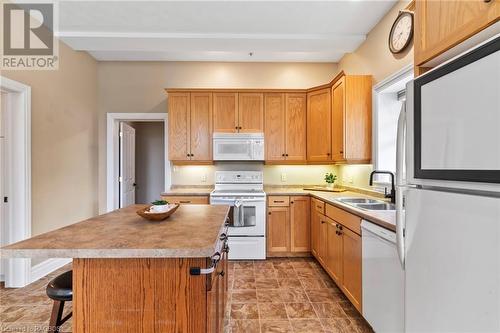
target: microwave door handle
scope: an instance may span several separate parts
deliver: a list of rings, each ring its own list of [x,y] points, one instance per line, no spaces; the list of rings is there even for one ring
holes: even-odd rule
[[[404,177],[404,170],[405,166],[404,163],[405,143],[406,121],[406,102],[403,102],[398,121],[397,133],[396,152],[396,196],[395,200],[396,208],[396,243],[397,251],[401,266],[404,268],[405,264],[405,243],[404,234],[405,230],[404,201],[404,192],[406,187],[406,183]]]
[[[244,206],[243,203],[240,207],[239,212],[239,225],[240,227],[244,227]]]

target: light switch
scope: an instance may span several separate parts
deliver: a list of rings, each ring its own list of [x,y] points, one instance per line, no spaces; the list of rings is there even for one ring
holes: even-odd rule
[[[206,182],[207,180],[207,175],[205,172],[201,177],[201,182]]]

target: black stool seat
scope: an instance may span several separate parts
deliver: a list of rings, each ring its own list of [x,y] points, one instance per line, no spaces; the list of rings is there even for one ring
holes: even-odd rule
[[[49,282],[46,288],[46,292],[49,298],[59,301],[72,301],[72,271],[68,271],[58,276]]]

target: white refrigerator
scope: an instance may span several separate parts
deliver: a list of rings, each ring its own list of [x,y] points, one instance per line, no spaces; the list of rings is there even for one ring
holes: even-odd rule
[[[427,332],[500,332],[500,35],[489,40],[413,80],[407,86],[407,100],[399,118],[397,148],[397,244],[398,254],[405,273],[405,333]]]

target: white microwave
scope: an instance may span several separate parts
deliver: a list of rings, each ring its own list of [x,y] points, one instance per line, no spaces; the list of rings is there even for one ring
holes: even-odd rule
[[[264,133],[213,133],[213,161],[264,161]]]

